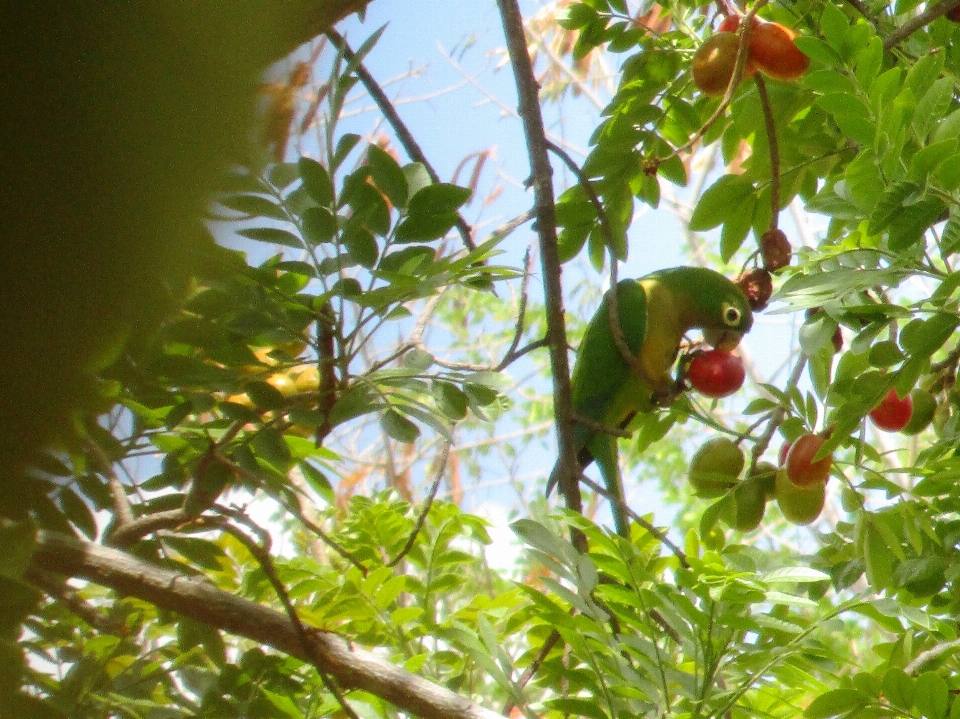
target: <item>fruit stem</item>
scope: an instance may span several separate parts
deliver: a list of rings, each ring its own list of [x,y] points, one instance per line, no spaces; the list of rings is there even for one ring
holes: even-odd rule
[[[768,141],[771,169],[771,182],[770,186],[771,202],[771,216],[769,230],[777,230],[780,207],[780,161],[778,143],[776,134],[775,121],[765,82],[761,74],[757,73],[754,77],[763,113],[766,132]]]

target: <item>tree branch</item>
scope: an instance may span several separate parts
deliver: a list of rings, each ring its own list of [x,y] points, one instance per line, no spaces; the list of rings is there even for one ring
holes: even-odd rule
[[[441,183],[440,179],[411,132],[400,117],[392,103],[379,85],[361,62],[356,65],[356,74],[393,129],[407,154],[413,161],[421,163],[434,183]],[[327,36],[348,62],[352,62],[355,56],[343,37],[331,28],[326,31]],[[471,251],[477,249],[472,237],[472,229],[458,212],[456,225],[465,246]]]
[[[118,550],[88,543],[54,532],[40,531],[30,569],[81,578],[112,589],[123,595],[135,597],[225,631],[245,637],[304,661],[311,661],[291,621],[285,614],[216,588],[206,578],[190,577],[157,567]],[[499,715],[454,692],[400,668],[371,652],[355,647],[335,633],[309,627],[310,653],[317,658],[317,669],[333,677],[345,688],[364,690],[410,713],[426,719],[500,719]]]
[[[960,5],[960,0],[942,0],[944,1],[930,6],[923,12],[909,20],[885,37],[883,41],[884,50],[890,50],[911,34]]]
[[[557,479],[569,509],[582,514],[582,502],[578,481],[579,475],[571,414],[572,408],[568,346],[564,315],[560,265],[557,243],[555,204],[552,182],[552,171],[547,153],[547,143],[539,102],[539,89],[528,52],[522,19],[517,0],[497,0],[518,92],[520,114],[523,124],[532,172],[530,180],[534,190],[537,228],[544,281],[548,340],[552,368],[554,401],[558,440]],[[574,539],[582,547],[582,540]]]

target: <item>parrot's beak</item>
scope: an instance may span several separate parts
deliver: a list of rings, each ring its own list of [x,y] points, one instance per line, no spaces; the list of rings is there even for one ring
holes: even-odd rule
[[[705,341],[714,348],[726,352],[730,352],[738,346],[743,336],[743,333],[728,329],[716,330],[718,329],[705,329],[703,332]]]

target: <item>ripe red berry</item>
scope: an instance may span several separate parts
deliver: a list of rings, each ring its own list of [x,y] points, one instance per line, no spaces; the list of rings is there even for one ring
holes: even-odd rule
[[[695,389],[704,395],[714,398],[722,398],[732,394],[742,387],[745,377],[745,371],[742,359],[736,355],[720,350],[713,349],[695,354],[690,362],[687,372],[687,378]]]
[[[833,458],[832,453],[814,463],[813,458],[826,441],[824,437],[814,434],[806,434],[797,439],[791,446],[787,453],[785,466],[788,478],[794,484],[800,487],[808,487],[814,484],[826,482],[829,476]]]
[[[910,395],[902,399],[897,395],[895,390],[891,389],[877,407],[870,411],[869,415],[875,426],[879,429],[890,432],[897,432],[905,428],[911,417],[913,409],[913,401]]]

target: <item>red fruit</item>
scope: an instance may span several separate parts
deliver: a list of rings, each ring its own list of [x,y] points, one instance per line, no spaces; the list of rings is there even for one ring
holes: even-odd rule
[[[747,297],[752,310],[759,311],[766,307],[773,290],[772,279],[768,271],[761,268],[753,268],[744,273],[736,283]]]
[[[912,415],[913,407],[913,401],[910,395],[902,399],[897,395],[895,390],[891,389],[877,407],[870,411],[869,415],[875,426],[879,429],[890,432],[897,432],[906,427]]]
[[[792,483],[800,487],[807,487],[819,483],[825,483],[829,477],[833,456],[829,454],[816,462],[812,461],[816,454],[826,441],[824,437],[814,434],[806,434],[797,439],[791,446],[787,453],[785,466],[788,477]]]
[[[957,7],[947,12],[946,17],[950,20],[954,22],[960,23],[960,7]]]
[[[810,59],[799,50],[794,43],[797,33],[778,23],[765,22],[752,29],[749,41],[750,58],[762,72],[776,79],[786,81],[795,80],[805,73],[809,67]]]
[[[764,268],[770,272],[775,272],[789,265],[792,257],[792,246],[784,232],[778,229],[768,229],[761,237],[760,247]]]
[[[694,354],[687,371],[687,378],[695,389],[704,395],[714,398],[722,398],[730,395],[737,391],[742,386],[745,379],[745,370],[741,358],[730,353],[715,349]]]
[[[783,467],[785,464],[787,455],[793,443],[789,441],[785,441],[781,447],[778,457],[779,466]]]
[[[724,32],[735,33],[739,30],[740,20],[741,20],[740,16],[734,15],[727,15],[721,22],[717,29],[718,32]]]

